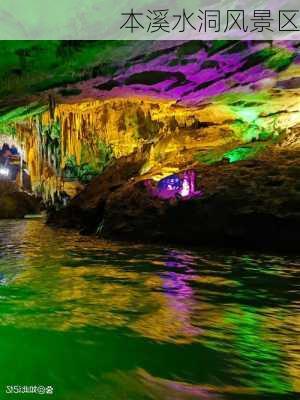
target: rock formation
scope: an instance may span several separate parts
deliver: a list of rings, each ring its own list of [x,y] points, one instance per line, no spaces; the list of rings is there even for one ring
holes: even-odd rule
[[[13,219],[24,218],[25,215],[30,214],[34,214],[38,212],[40,208],[40,203],[35,197],[28,194],[22,191],[12,182],[0,181],[0,218],[8,219],[7,218]]]
[[[33,61],[30,91],[22,70],[19,74],[19,89],[12,100],[13,89],[6,87],[6,102],[0,103],[0,123],[3,133],[13,134],[24,150],[34,190],[48,202],[54,202],[57,194],[68,192],[68,187],[72,186],[72,197],[80,187],[86,187],[64,208],[58,211],[53,207],[48,217],[50,223],[79,229],[85,233],[97,233],[109,238],[176,241],[199,244],[224,244],[295,248],[299,231],[299,189],[298,185],[300,130],[300,63],[298,42],[244,42],[224,41],[208,42],[195,41],[191,42],[88,43],[49,44],[48,51],[62,62],[50,73],[50,54],[40,72]],[[160,180],[173,174],[181,174],[192,169],[197,175],[197,185],[203,196],[196,198],[174,198],[166,200],[151,195],[145,184],[148,180],[154,188]],[[22,61],[38,53],[35,45],[30,43]],[[71,181],[81,182],[75,191]],[[70,59],[74,68],[72,75],[68,67]]]

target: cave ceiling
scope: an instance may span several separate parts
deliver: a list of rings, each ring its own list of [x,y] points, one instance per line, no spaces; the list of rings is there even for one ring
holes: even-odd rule
[[[189,42],[113,41],[1,41],[0,46],[0,77],[2,84],[0,88],[0,116],[13,115],[12,111],[17,108],[27,106],[30,113],[33,107],[40,107],[48,104],[50,96],[58,103],[75,103],[90,99],[100,99],[134,97],[148,97],[160,100],[174,101],[175,106],[203,108],[211,102],[224,104],[234,108],[250,118],[253,113],[257,115],[272,111],[277,113],[284,112],[299,106],[300,68],[299,42],[258,42],[216,41],[212,42],[194,41]]]

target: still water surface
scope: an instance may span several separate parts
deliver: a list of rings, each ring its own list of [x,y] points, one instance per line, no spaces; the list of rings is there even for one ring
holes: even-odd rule
[[[44,225],[42,221],[0,221],[0,398],[23,399],[47,398],[65,400],[173,400],[232,399],[236,400],[285,399],[300,399],[300,258],[295,256],[280,256],[231,253],[203,250],[197,251],[158,246],[133,245],[105,242],[64,230],[55,230]],[[7,385],[53,386],[53,395],[5,394]]]

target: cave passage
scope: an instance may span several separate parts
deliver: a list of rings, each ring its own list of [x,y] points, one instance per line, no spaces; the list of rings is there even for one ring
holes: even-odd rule
[[[0,398],[37,399],[40,395],[59,400],[263,400],[299,399],[300,391],[299,245],[300,226],[300,43],[296,41],[123,41],[25,41],[0,42]]]

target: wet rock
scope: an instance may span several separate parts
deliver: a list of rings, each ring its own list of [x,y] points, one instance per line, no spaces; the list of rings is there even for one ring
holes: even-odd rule
[[[204,191],[204,196],[198,199],[164,201],[150,196],[143,182],[133,182],[125,184],[109,196],[105,205],[102,234],[107,238],[165,242],[185,244],[239,247],[280,250],[295,250],[299,248],[300,221],[300,198],[296,179],[288,178],[290,158],[276,166],[279,177],[277,181],[269,175],[269,171],[274,171],[274,160],[266,159],[231,164],[222,163],[199,171],[199,184]],[[298,157],[294,159],[294,164],[299,164]]]
[[[259,159],[243,161],[231,164],[225,161],[209,166],[197,166],[198,180],[197,185],[204,193],[203,197],[186,200],[181,199],[163,200],[151,195],[139,173],[142,163],[141,158],[125,157],[88,185],[84,191],[74,199],[66,209],[49,215],[49,222],[60,226],[76,228],[85,234],[96,233],[108,239],[174,243],[193,245],[224,246],[280,250],[296,250],[299,246],[300,222],[300,196],[297,170],[300,165],[299,152],[275,152]]]
[[[0,181],[0,218],[8,218],[12,219],[17,218],[23,218],[27,214],[34,214],[39,212],[40,203],[38,199],[33,196],[19,190],[19,188],[13,183],[4,181]]]
[[[111,194],[126,183],[131,178],[137,175],[144,162],[143,156],[134,154],[130,156],[121,158],[99,176],[93,179],[91,183],[87,185],[83,191],[73,199],[67,207],[58,211],[54,210],[49,210],[47,222],[50,224],[67,228],[72,228],[79,229],[84,234],[95,233],[102,221],[106,202]]]

